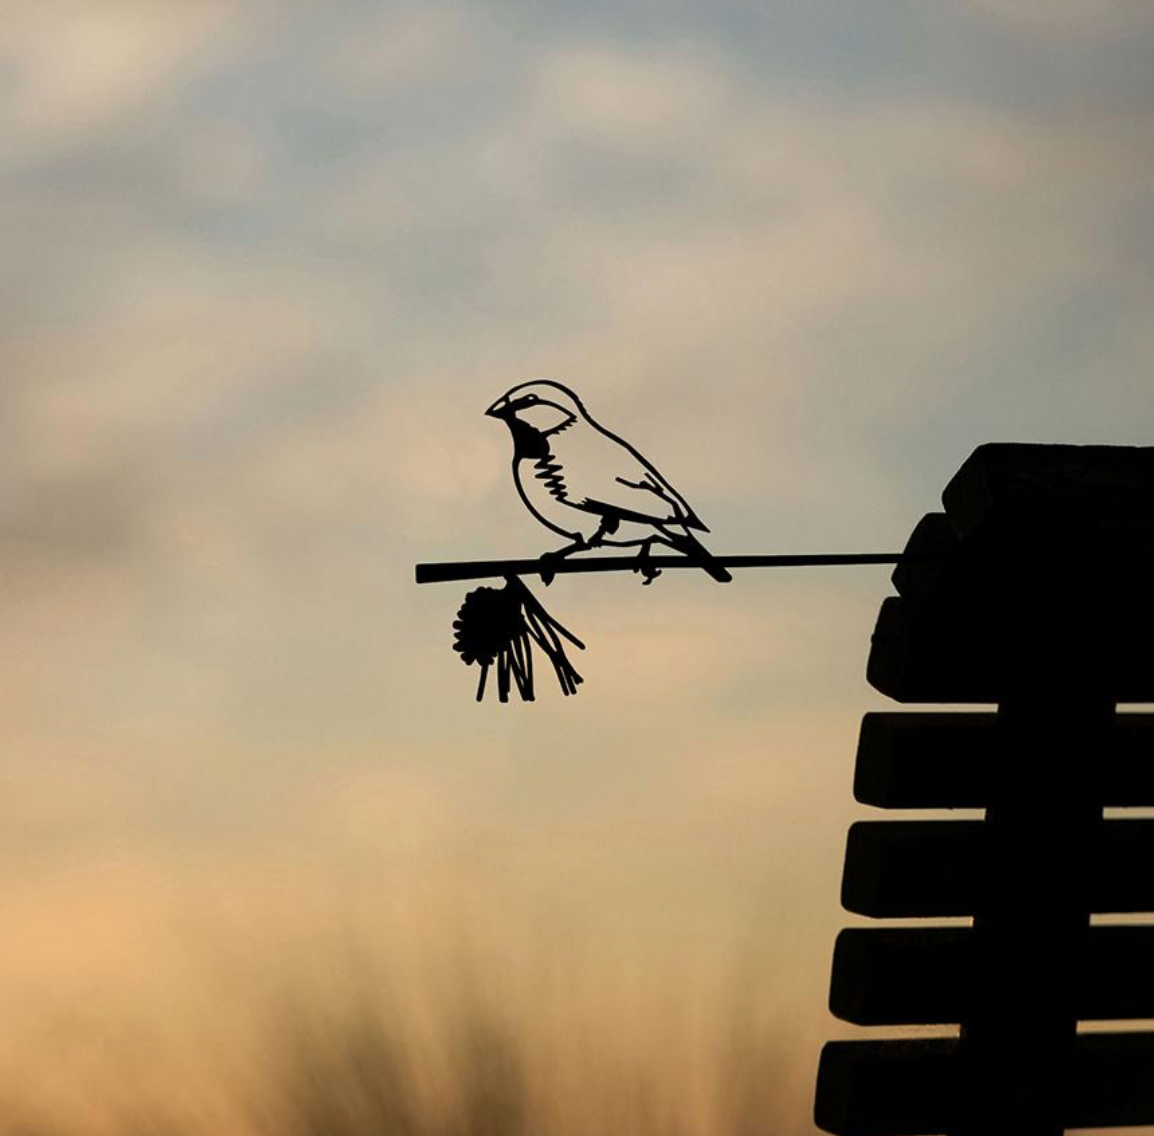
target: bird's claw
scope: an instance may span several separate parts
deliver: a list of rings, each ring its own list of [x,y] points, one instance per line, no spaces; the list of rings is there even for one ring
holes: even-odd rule
[[[632,567],[632,571],[643,576],[642,585],[647,586],[662,574],[662,570],[654,566],[650,560],[651,542],[644,542],[641,547]]]
[[[640,573],[643,577],[642,584],[645,586],[652,584],[653,581],[662,574],[662,569],[656,567],[649,563],[645,557],[639,557],[634,563],[632,569],[633,573]]]

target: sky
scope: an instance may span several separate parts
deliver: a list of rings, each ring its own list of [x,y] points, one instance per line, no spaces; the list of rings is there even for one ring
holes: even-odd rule
[[[86,1010],[100,1021],[130,1005],[208,1005],[196,977],[218,950],[307,958],[330,933],[391,936],[461,920],[511,944],[571,942],[615,966],[709,978],[745,965],[801,1049],[800,1101],[822,1038],[846,1034],[824,1009],[845,833],[859,716],[887,705],[863,679],[870,632],[889,583],[884,567],[744,572],[726,589],[695,573],[668,573],[644,592],[629,574],[560,578],[539,598],[589,646],[573,660],[587,681],[572,700],[542,681],[536,704],[473,703],[475,677],[449,649],[462,585],[414,586],[415,562],[535,555],[552,545],[513,492],[508,436],[482,410],[516,381],[547,375],[571,384],[598,419],[648,453],[711,527],[710,547],[725,553],[896,551],[967,455],[983,441],[1151,444],[1154,428],[1154,12],[1146,0],[681,0],[369,3],[365,0],[8,0],[0,17],[0,471],[0,989],[18,1024]]]

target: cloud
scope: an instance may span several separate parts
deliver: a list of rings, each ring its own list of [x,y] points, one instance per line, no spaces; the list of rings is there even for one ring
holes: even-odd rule
[[[32,4],[16,4],[6,13],[4,45],[0,48],[0,65],[8,74],[0,115],[0,135],[5,139],[0,158],[27,160],[35,155],[46,156],[75,143],[91,141],[93,133],[172,96],[192,73],[207,66],[216,49],[244,26],[243,8],[227,0],[108,0],[97,5],[80,0],[46,0]]]
[[[1082,40],[1104,39],[1150,31],[1154,26],[1154,14],[1145,0],[1100,0],[1094,3],[1084,3],[1079,0],[962,0],[963,5],[971,11],[1003,26],[1017,30]]]
[[[544,55],[534,67],[528,98],[542,125],[574,141],[610,148],[627,158],[653,150],[661,154],[695,139],[714,127],[731,106],[732,84],[724,69],[711,64],[699,51],[632,54],[601,43],[565,48]]]
[[[1021,317],[1091,279],[1144,295],[1115,225],[1149,190],[1140,158],[1150,123],[1087,117],[1058,124],[958,101],[875,97],[853,105],[804,91],[777,98],[716,54],[681,46],[640,51],[591,40],[512,57],[501,113],[476,113],[452,147],[418,135],[388,147],[372,136],[334,169],[281,201],[294,225],[250,239],[242,223],[234,243],[206,237],[169,213],[139,210],[75,185],[22,203],[23,223],[10,223],[9,258],[42,275],[44,292],[22,301],[50,329],[69,275],[87,277],[65,336],[24,332],[8,341],[6,530],[10,541],[67,561],[89,548],[120,543],[149,568],[141,603],[162,594],[200,603],[295,607],[304,570],[368,582],[362,559],[478,546],[536,551],[540,539],[508,485],[507,440],[477,413],[498,392],[527,375],[553,372],[576,383],[605,422],[634,436],[713,524],[721,546],[833,542],[878,540],[878,510],[903,515],[879,442],[964,398],[971,357]],[[176,100],[172,114],[190,154],[229,154],[225,192],[261,220],[260,190],[272,177],[302,178],[300,169],[269,167],[278,136],[252,122],[232,133]],[[392,12],[401,41],[423,44],[429,68],[460,49],[465,16]],[[394,99],[388,43],[368,36],[364,101]],[[940,460],[957,463],[969,448],[964,438]]]
[[[376,101],[451,78],[475,58],[488,31],[482,10],[470,4],[433,2],[429,3],[393,3],[379,10],[371,7],[344,25],[344,35],[338,22],[333,48],[320,64],[330,85],[350,99]]]
[[[563,44],[508,76],[516,95],[502,116],[477,116],[458,146],[369,146],[293,205],[303,241],[220,247],[158,215],[121,208],[99,226],[79,187],[28,206],[33,225],[11,225],[10,255],[34,267],[49,228],[62,226],[70,239],[47,250],[44,278],[59,288],[70,264],[93,273],[67,337],[18,337],[8,348],[9,533],[41,512],[37,540],[49,550],[53,515],[79,540],[63,503],[74,499],[90,521],[150,548],[156,570],[250,590],[290,547],[289,533],[310,531],[316,555],[344,556],[362,532],[387,533],[398,549],[436,541],[532,547],[537,538],[508,487],[507,441],[475,412],[514,380],[551,372],[576,382],[602,419],[641,443],[733,546],[771,521],[776,541],[811,541],[833,515],[868,541],[875,509],[894,492],[870,448],[877,437],[961,397],[970,355],[1016,316],[1089,279],[1143,292],[1115,235],[1118,215],[1140,203],[1149,183],[1139,159],[1149,122],[1077,120],[1056,124],[958,102],[875,98],[854,106],[805,93],[770,101],[748,75],[685,47],[637,52],[601,43]],[[271,175],[263,165],[271,140],[246,128],[215,142],[238,157],[234,195],[245,199]],[[393,13],[420,42],[458,44],[459,24],[440,9],[427,28],[414,12]],[[177,116],[196,138],[203,125],[191,111]]]
[[[1147,287],[1130,278],[1117,237],[1118,219],[1146,199],[1149,179],[1134,160],[1148,148],[1149,121],[1093,115],[1058,121],[956,99],[871,97],[852,105],[804,92],[772,101],[740,74],[692,64],[684,56],[568,49],[540,57],[520,113],[493,132],[481,170],[492,193],[518,201],[518,225],[538,238],[512,249],[503,273],[484,282],[490,294],[507,288],[515,296],[545,280],[566,282],[566,308],[555,315],[550,353],[609,422],[640,422],[667,466],[701,436],[712,438],[717,460],[700,464],[682,487],[694,500],[752,483],[767,487],[757,505],[771,514],[801,493],[811,514],[834,511],[849,486],[862,488],[862,503],[886,495],[853,438],[900,430],[943,403],[964,399],[976,352],[1090,280],[1103,287]],[[643,123],[621,115],[631,145],[620,145],[583,84],[595,88],[602,73],[610,91],[637,90]],[[597,147],[609,148],[613,164],[603,164]],[[966,438],[951,459],[965,457]]]

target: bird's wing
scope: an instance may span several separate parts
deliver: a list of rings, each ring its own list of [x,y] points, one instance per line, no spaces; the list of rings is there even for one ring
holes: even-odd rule
[[[647,460],[627,442],[598,427],[580,431],[566,432],[562,452],[562,438],[557,438],[556,451],[563,463],[567,503],[590,512],[653,524],[674,523],[704,531],[709,531],[685,500]]]

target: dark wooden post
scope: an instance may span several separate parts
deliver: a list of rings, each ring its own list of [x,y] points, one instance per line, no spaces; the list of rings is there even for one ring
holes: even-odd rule
[[[882,604],[867,673],[873,686],[900,702],[997,704],[997,713],[870,713],[863,723],[854,789],[860,802],[887,808],[985,808],[984,821],[873,821],[854,824],[848,843],[842,902],[851,911],[877,917],[972,916],[973,926],[844,930],[835,948],[831,1009],[843,1019],[863,1025],[958,1023],[959,1038],[835,1042],[823,1050],[816,1105],[818,1126],[843,1136],[974,1135],[1004,1131],[1030,1136],[1058,1136],[1068,1128],[1154,1124],[1154,1033],[1077,1033],[1078,1021],[1154,1017],[1154,927],[1091,926],[1091,913],[1154,911],[1154,821],[1103,819],[1103,807],[1154,805],[1154,715],[1116,714],[1118,702],[1154,701],[1154,449],[993,445],[976,450],[943,493],[944,513],[927,516],[915,529],[906,551],[937,556],[900,565],[893,578],[900,595]]]
[[[1052,692],[1052,698],[1024,693],[1001,703],[998,711],[1000,775],[992,789],[986,813],[988,877],[974,911],[976,981],[972,1005],[960,1017],[972,1070],[972,1122],[957,1125],[957,1136],[987,1134],[992,1116],[1010,1131],[1037,1136],[1061,1136],[1066,1108],[1057,1071],[1070,1068],[1078,1015],[1067,994],[1083,963],[1092,903],[1088,868],[1100,839],[1104,806],[1094,784],[1094,759],[1107,737],[1114,706],[1089,699],[1080,691]]]

